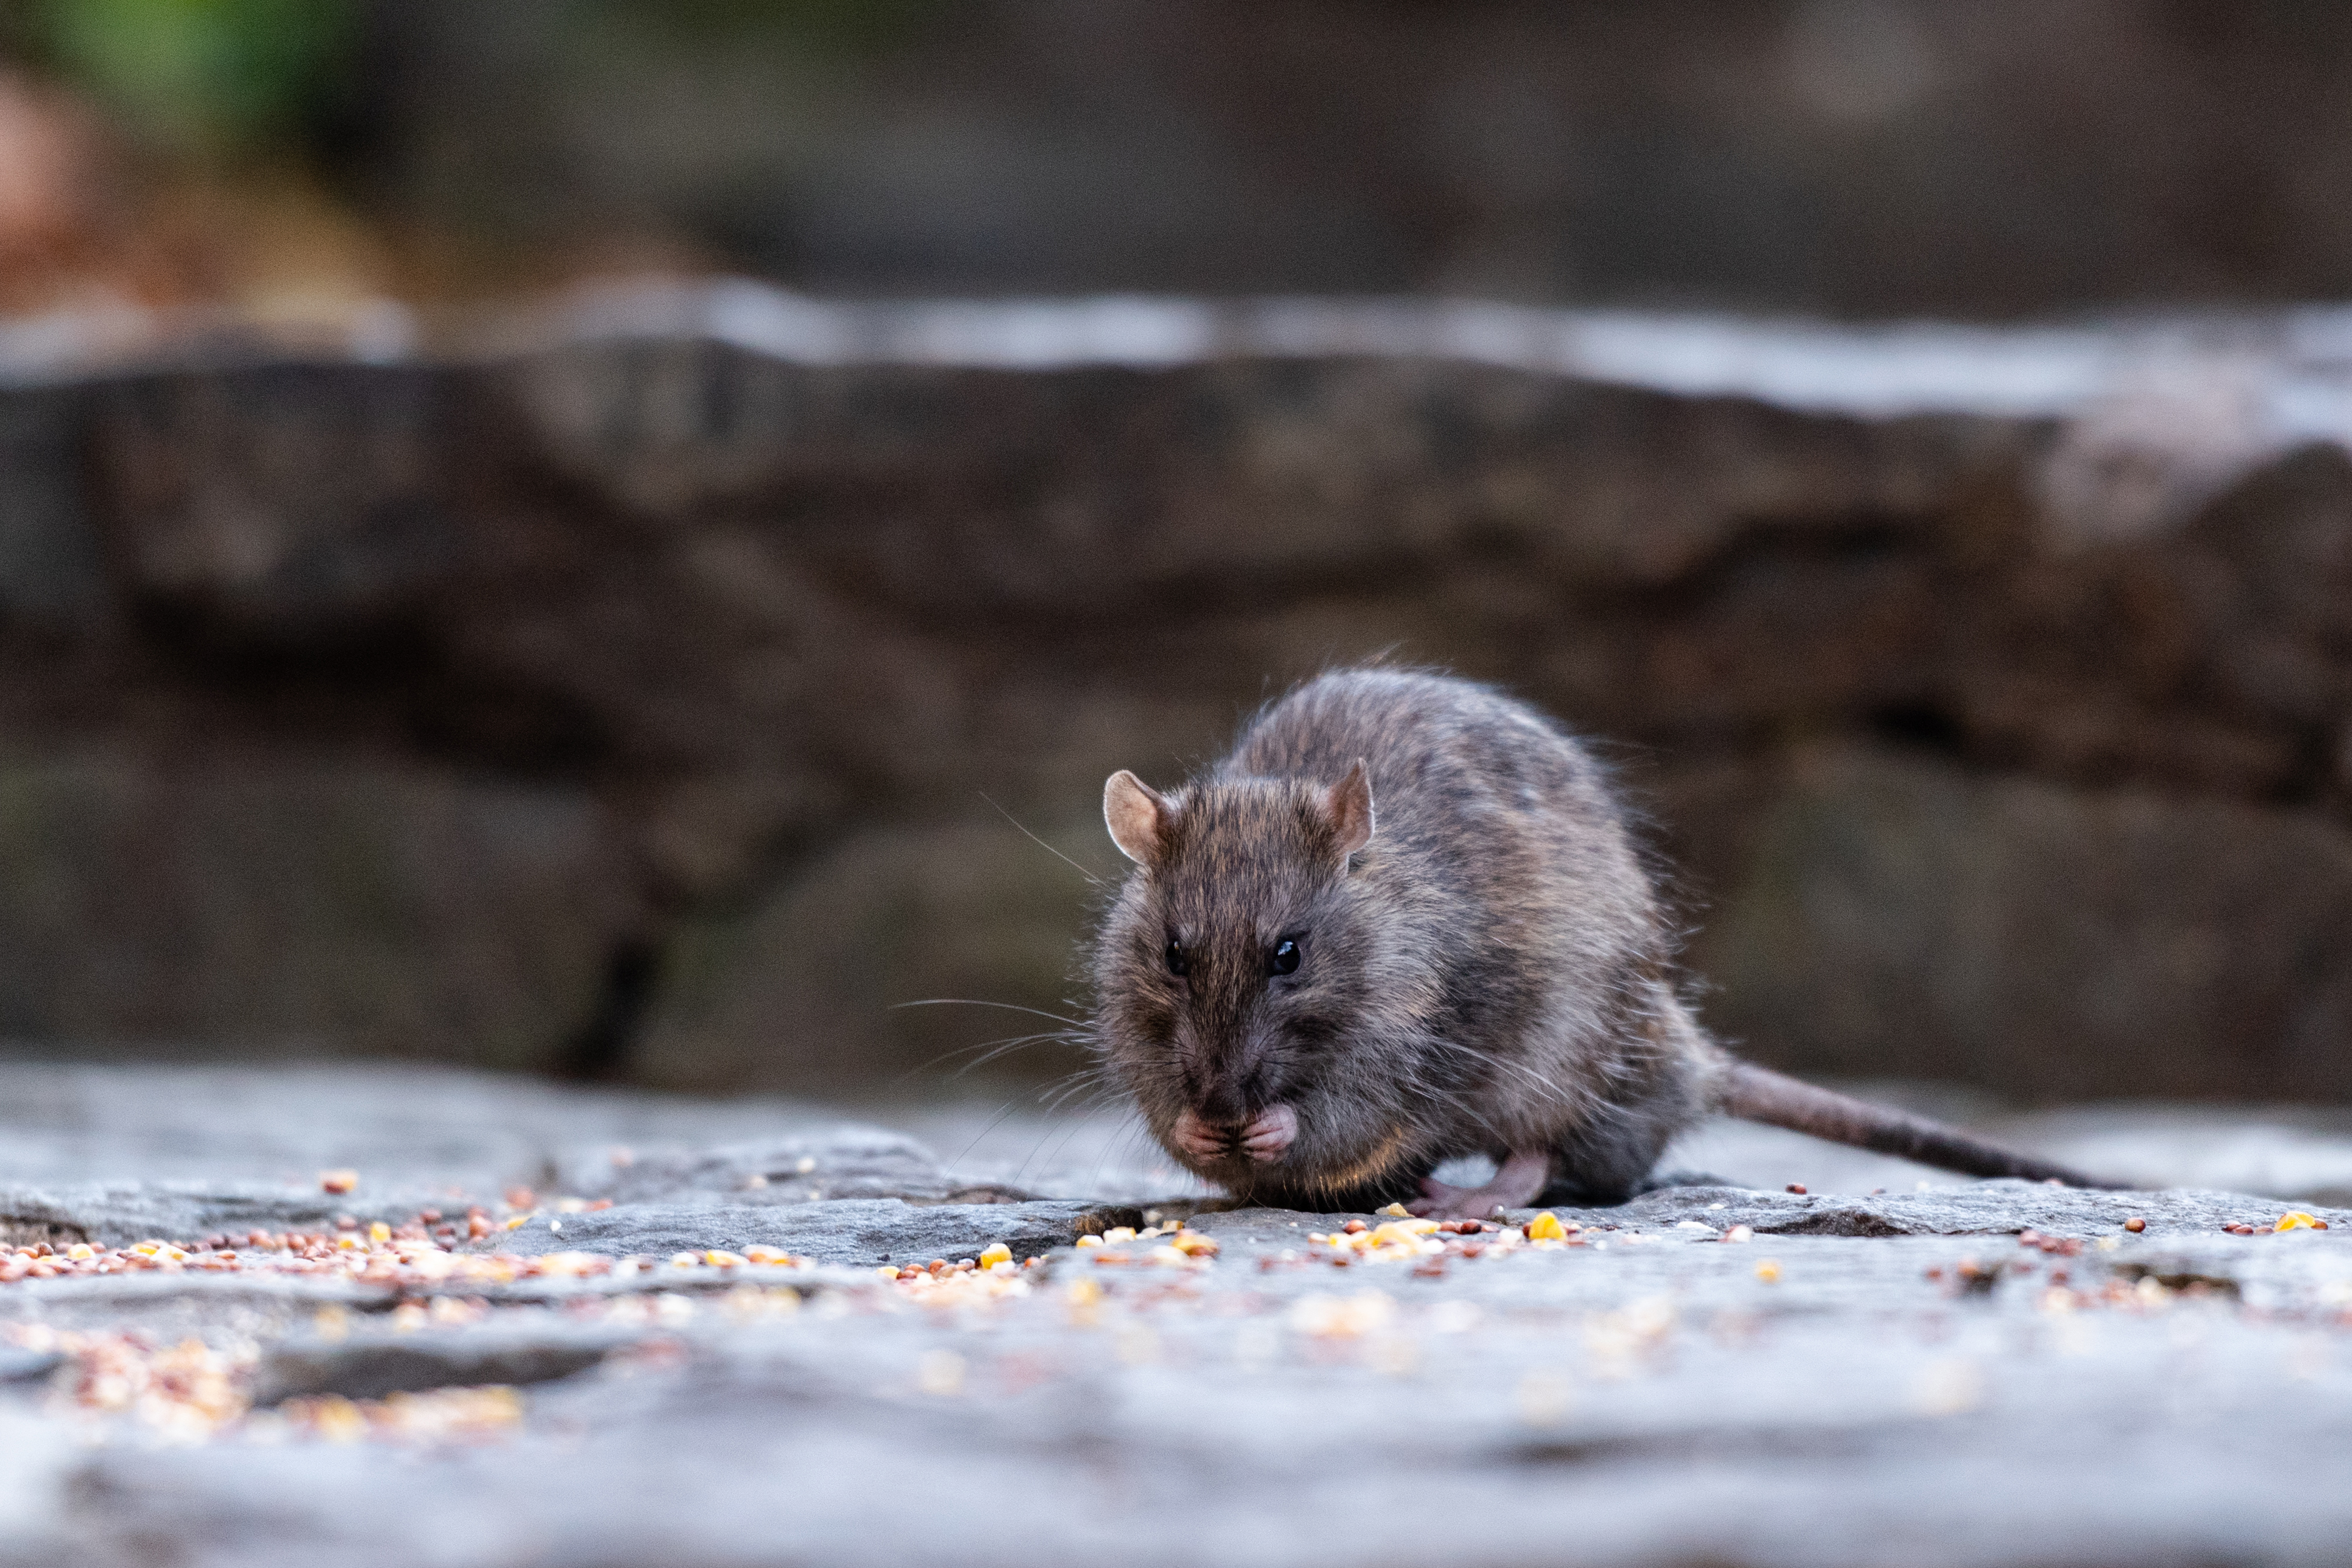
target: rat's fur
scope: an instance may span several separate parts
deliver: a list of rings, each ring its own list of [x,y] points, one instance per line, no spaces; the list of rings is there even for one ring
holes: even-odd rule
[[[1717,1108],[1943,1163],[2017,1174],[2056,1171],[1733,1061],[1699,1027],[1675,987],[1672,934],[1661,900],[1601,769],[1577,741],[1530,708],[1479,685],[1431,673],[1365,668],[1326,674],[1271,705],[1245,728],[1232,754],[1194,782],[1160,796],[1122,773],[1107,791],[1107,815],[1122,848],[1139,861],[1104,921],[1094,956],[1097,1047],[1159,1141],[1192,1170],[1249,1201],[1301,1207],[1362,1208],[1414,1195],[1435,1165],[1458,1155],[1549,1152],[1549,1202],[1616,1203],[1636,1189],[1673,1137]],[[1251,1156],[1241,1131],[1277,1107],[1296,1114],[1278,1157]],[[1286,935],[1302,949],[1295,973],[1271,973],[1268,955]],[[1188,972],[1171,972],[1171,942]]]

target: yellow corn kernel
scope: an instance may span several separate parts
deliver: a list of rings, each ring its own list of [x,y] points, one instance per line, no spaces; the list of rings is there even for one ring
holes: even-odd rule
[[[1757,1279],[1764,1283],[1776,1283],[1781,1279],[1781,1269],[1777,1260],[1766,1259],[1757,1265],[1754,1271]]]
[[[1215,1257],[1219,1251],[1219,1244],[1212,1237],[1192,1230],[1181,1230],[1171,1239],[1170,1245],[1189,1257]]]
[[[1103,1241],[1108,1244],[1122,1244],[1134,1241],[1138,1234],[1133,1227],[1119,1226],[1111,1228],[1103,1233]]]
[[[379,1246],[388,1243],[391,1239],[392,1234],[391,1227],[382,1220],[370,1224],[369,1236],[371,1241]]]
[[[742,1256],[729,1250],[707,1249],[702,1256],[705,1262],[715,1268],[732,1268],[743,1266],[748,1260]]]
[[[1543,1211],[1532,1218],[1525,1227],[1525,1233],[1530,1240],[1564,1239],[1566,1232],[1557,1215],[1550,1211]]]
[[[530,1215],[527,1214],[515,1216],[505,1222],[503,1228],[509,1230],[518,1228],[528,1222]]]
[[[987,1247],[979,1256],[977,1261],[981,1268],[990,1268],[998,1264],[1011,1262],[1013,1257],[1008,1245],[999,1242]]]
[[[2274,1232],[2285,1232],[2290,1230],[2320,1228],[2320,1224],[2315,1215],[2304,1211],[2290,1211],[2280,1218],[2274,1226]]]
[[[745,1249],[744,1257],[751,1264],[774,1266],[788,1266],[795,1261],[793,1255],[781,1249],[754,1244]]]
[[[1384,1215],[1398,1218],[1410,1217],[1408,1210],[1400,1203],[1393,1203],[1379,1212]]]
[[[310,1409],[315,1431],[329,1442],[349,1443],[357,1441],[367,1433],[366,1417],[359,1406],[345,1397],[331,1394],[321,1397]]]
[[[344,1233],[338,1237],[336,1246],[339,1250],[363,1250],[364,1245],[355,1233]]]
[[[1076,1245],[1079,1247],[1098,1247],[1104,1245],[1103,1239],[1100,1236],[1090,1234],[1078,1236]]]
[[[68,1250],[67,1256],[69,1259],[77,1261],[89,1260],[96,1257],[96,1249],[88,1243],[77,1243]]]

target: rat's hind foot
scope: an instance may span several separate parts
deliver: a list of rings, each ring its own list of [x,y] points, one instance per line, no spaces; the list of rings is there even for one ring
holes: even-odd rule
[[[1551,1164],[1549,1153],[1512,1153],[1486,1184],[1475,1188],[1457,1188],[1427,1177],[1422,1183],[1423,1196],[1406,1205],[1410,1213],[1423,1218],[1442,1219],[1490,1218],[1500,1209],[1524,1206],[1532,1201],[1549,1182]]]

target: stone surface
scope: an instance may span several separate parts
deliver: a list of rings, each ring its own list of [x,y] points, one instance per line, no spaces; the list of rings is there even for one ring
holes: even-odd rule
[[[1614,1210],[1559,1211],[1580,1245],[1336,1268],[1307,1237],[1347,1217],[1247,1209],[1195,1215],[1216,1256],[1172,1268],[1144,1241],[1075,1248],[1077,1227],[1145,1217],[1116,1204],[813,1199],[729,1184],[814,1159],[830,1180],[938,1192],[944,1168],[910,1137],[804,1107],[704,1104],[412,1070],[289,1072],[281,1106],[261,1074],[0,1068],[0,1110],[68,1103],[128,1126],[137,1107],[195,1106],[180,1145],[92,1144],[76,1174],[120,1215],[166,1213],[191,1162],[287,1139],[263,1160],[329,1148],[338,1121],[373,1154],[361,1190],[428,1191],[553,1166],[604,1181],[610,1209],[546,1208],[489,1246],[640,1250],[781,1244],[843,1266],[677,1268],[394,1288],[352,1279],[189,1272],[24,1280],[1,1286],[0,1557],[9,1564],[536,1563],[828,1562],[1458,1563],[1550,1560],[1570,1530],[1580,1562],[1757,1563],[2315,1563],[2340,1558],[2352,1511],[2312,1466],[2352,1437],[2352,1209],[2314,1206],[2329,1229],[2227,1236],[2224,1222],[2275,1223],[2280,1200],[2212,1191],[2081,1192],[2014,1182],[1898,1184],[1893,1161],[1846,1168],[1891,1190],[1771,1191],[1806,1168],[1800,1140],[1706,1133],[1690,1146],[1760,1184],[1666,1187]],[[198,1341],[224,1361],[241,1415],[193,1430],[92,1379],[123,1333],[154,1348]],[[992,1293],[883,1283],[871,1265],[1003,1241],[1040,1258]],[[983,1167],[1010,1158],[1032,1135],[988,1131],[972,1110],[934,1106],[902,1118]],[[496,1425],[440,1432],[420,1422],[444,1392],[488,1379],[518,1389]],[[0,1139],[0,1179],[65,1173],[63,1152],[15,1139]],[[2119,1150],[2134,1113],[2108,1109],[2031,1119],[2056,1137],[2078,1123]],[[2205,1142],[2157,1114],[2141,1161]],[[1130,1182],[1150,1172],[1108,1142],[1087,1157]],[[624,1165],[588,1157],[624,1134],[644,1144]]]
[[[1758,821],[1751,868],[1694,952],[1694,962],[1723,988],[1709,1015],[1734,1036],[1769,1037],[1774,1054],[1839,1074],[1950,1079],[1992,1086],[2017,1082],[2074,1100],[2141,1093],[2152,1063],[2168,1092],[2223,1099],[2280,1089],[2336,1103],[2352,1098],[2352,831],[2316,815],[2293,818],[2235,803],[2129,790],[2087,795],[2038,782],[1971,776],[1898,753],[1829,752],[1793,758],[1780,795]]]
[[[117,334],[3,341],[1,592],[0,756],[21,804],[0,910],[0,1022],[33,1042],[173,1038],[217,1054],[281,1040],[611,1076],[684,1089],[929,1088],[1020,1032],[1024,1014],[898,1005],[958,997],[1080,1018],[1068,975],[1109,855],[1092,805],[1113,767],[1173,780],[1283,681],[1384,649],[1503,681],[1611,742],[1678,861],[1692,923],[1724,931],[1716,1013],[1763,1058],[1811,1070],[1965,1075],[2011,1099],[2344,1094],[2336,867],[2346,826],[2352,473],[2341,311],[2053,327],[1855,329],[1655,314],[1315,300],[831,303],[726,283],[582,294],[390,356],[246,340],[236,358],[168,338],[127,360]],[[1079,1064],[1051,1037],[972,1068],[974,1082],[1055,1079]],[[1849,811],[1864,841],[1819,828]]]
[[[1141,1211],[1130,1205],[1046,1201],[949,1204],[910,1203],[896,1198],[782,1202],[750,1205],[716,1199],[689,1203],[633,1203],[603,1211],[541,1218],[494,1237],[481,1247],[524,1256],[566,1251],[666,1258],[678,1252],[719,1248],[740,1253],[751,1246],[765,1246],[834,1264],[926,1263],[933,1258],[970,1258],[1000,1240],[1020,1259],[1073,1243],[1078,1235],[1141,1223]]]
[[[512,1070],[559,1067],[566,1043],[591,1021],[612,948],[636,927],[639,908],[618,869],[622,849],[594,803],[576,793],[325,756],[180,754],[145,748],[34,752],[12,747],[0,767],[0,1033],[13,1038],[145,1042],[243,1038],[253,1050],[436,1057]]]
[[[600,1328],[585,1330],[519,1312],[507,1320],[470,1329],[399,1332],[378,1328],[331,1337],[316,1333],[290,1335],[269,1345],[252,1373],[252,1403],[264,1407],[292,1398],[333,1394],[352,1399],[378,1399],[389,1394],[460,1385],[527,1384],[563,1379],[597,1365],[612,1353],[641,1338]]]

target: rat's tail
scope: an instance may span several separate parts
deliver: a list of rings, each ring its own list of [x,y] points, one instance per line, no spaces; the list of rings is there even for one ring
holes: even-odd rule
[[[2074,1186],[2096,1189],[2112,1186],[2067,1167],[2009,1151],[1954,1129],[1894,1109],[1868,1103],[1737,1059],[1727,1059],[1718,1080],[1718,1107],[1725,1114],[1959,1173],[1980,1176],[2053,1180]]]

